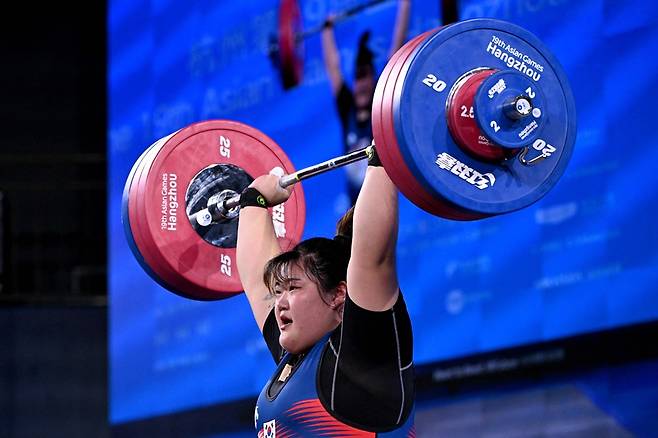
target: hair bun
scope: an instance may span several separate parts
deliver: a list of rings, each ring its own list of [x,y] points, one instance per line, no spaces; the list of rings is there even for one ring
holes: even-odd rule
[[[338,243],[342,245],[351,245],[351,237],[341,234],[337,234],[339,235],[334,236],[333,240]]]

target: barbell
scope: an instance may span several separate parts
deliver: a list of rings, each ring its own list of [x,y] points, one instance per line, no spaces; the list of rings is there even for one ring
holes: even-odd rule
[[[279,71],[282,84],[285,89],[289,89],[299,84],[302,80],[305,52],[304,39],[321,32],[324,27],[325,23],[304,30],[298,0],[281,0],[279,5],[278,18],[278,33],[269,37],[268,55],[274,66]],[[333,15],[332,22],[337,23],[379,4],[393,0],[371,0],[364,3],[359,4]]]
[[[387,172],[402,194],[418,207],[434,215],[455,220],[475,220],[513,212],[537,202],[559,181],[571,157],[576,137],[575,101],[562,67],[535,35],[511,23],[489,19],[474,19],[431,30],[411,39],[390,59],[376,85],[372,109],[373,145],[298,171],[274,140],[255,128],[236,121],[212,120],[193,123],[155,142],[138,158],[125,182],[122,205],[122,217],[127,241],[142,268],[163,287],[186,298],[201,300],[225,299],[243,291],[234,262],[240,193],[260,174],[279,173],[281,186],[293,186],[289,200],[270,209],[275,232],[284,252],[301,239],[305,218],[305,202],[300,180],[367,158],[375,148]]]

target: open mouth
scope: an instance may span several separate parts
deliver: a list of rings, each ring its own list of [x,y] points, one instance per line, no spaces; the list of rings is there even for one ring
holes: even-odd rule
[[[282,315],[280,316],[281,324],[280,329],[282,330],[289,326],[293,321],[292,319],[286,316]]]

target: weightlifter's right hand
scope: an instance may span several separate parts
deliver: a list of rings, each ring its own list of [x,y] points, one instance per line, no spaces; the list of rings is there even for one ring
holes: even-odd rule
[[[290,197],[292,190],[292,186],[285,188],[281,187],[279,183],[280,176],[272,174],[262,175],[256,178],[249,186],[259,191],[268,203],[268,206],[273,206],[285,202]]]

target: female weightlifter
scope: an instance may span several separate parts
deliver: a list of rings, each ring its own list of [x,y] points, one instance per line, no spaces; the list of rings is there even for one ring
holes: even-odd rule
[[[271,207],[283,202],[290,196],[290,189],[280,188],[276,175],[259,176],[242,194],[237,243],[237,260],[240,276],[254,316],[277,366],[258,398],[255,414],[255,424],[260,437],[289,436],[353,436],[406,437],[415,435],[413,423],[414,381],[411,322],[397,280],[395,257],[398,221],[397,191],[375,154],[368,166],[363,185],[355,205],[338,223],[337,234],[333,239],[317,237],[303,241],[288,252],[282,252],[278,244],[269,211],[261,206],[263,197]]]

